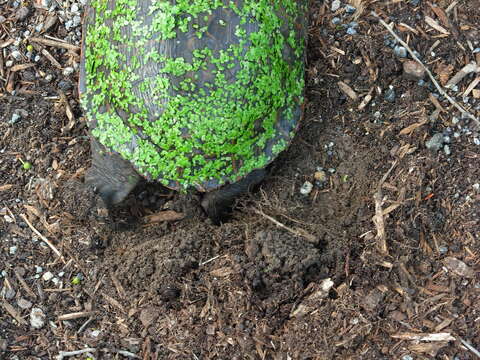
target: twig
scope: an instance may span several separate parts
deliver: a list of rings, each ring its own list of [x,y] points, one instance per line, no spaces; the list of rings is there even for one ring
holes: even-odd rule
[[[123,356],[137,359],[139,359],[141,358],[137,355],[131,352],[124,350],[117,350],[117,353]]]
[[[378,184],[376,193],[374,194],[375,210],[375,214],[372,219],[375,225],[377,232],[377,244],[378,248],[383,255],[388,255],[388,250],[386,238],[385,225],[384,218],[385,214],[382,208],[382,197],[383,199],[382,191],[382,187],[384,183],[398,162],[396,159],[389,169],[384,175]]]
[[[27,40],[34,42],[49,46],[64,48],[70,50],[75,51],[79,51],[81,47],[67,43],[66,43],[59,41],[52,40],[44,38],[35,37],[31,37]]]
[[[272,217],[262,212],[261,210],[257,209],[253,209],[255,213],[256,213],[264,217],[276,225],[280,227],[297,236],[300,236],[306,238],[309,242],[316,243],[318,242],[317,238],[314,236],[308,233],[302,229],[293,229],[281,223]]]
[[[89,317],[95,314],[97,312],[93,311],[87,311],[83,312],[80,312],[70,313],[58,316],[58,321],[71,320],[85,317]]]
[[[475,121],[480,126],[480,121],[472,114],[466,110],[461,106],[452,98],[448,95],[438,83],[430,71],[415,54],[410,48],[392,29],[386,22],[382,20],[376,12],[372,11],[371,14],[378,19],[378,20],[391,34],[407,51],[414,60],[425,70],[432,82],[440,93],[443,96],[458,110],[465,116]]]
[[[64,357],[69,357],[78,355],[90,352],[91,353],[95,352],[96,350],[96,348],[87,348],[83,349],[74,351],[60,351],[58,356],[56,356],[56,360],[63,360]]]
[[[480,352],[467,342],[461,338],[457,336],[456,338],[469,350],[474,354],[480,359]]]
[[[20,216],[27,224],[35,234],[41,238],[41,240],[45,242],[60,259],[65,263],[65,260],[63,256],[57,248],[31,224],[27,218],[25,214],[20,214]]]
[[[205,261],[200,263],[199,266],[202,266],[210,262],[215,260],[221,256],[222,255],[216,255],[216,256]]]
[[[88,324],[92,322],[94,318],[92,317],[91,317],[86,321],[85,321],[77,331],[76,333],[79,334],[81,334],[83,331],[88,325]]]
[[[377,230],[377,236],[376,234],[377,240],[378,248],[383,255],[388,255],[388,249],[386,239],[385,225],[384,221],[382,205],[382,192],[380,188],[374,195],[375,209],[375,214],[373,218],[373,221]]]

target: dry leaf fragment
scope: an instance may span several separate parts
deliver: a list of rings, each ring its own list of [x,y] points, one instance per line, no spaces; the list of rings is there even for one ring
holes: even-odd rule
[[[449,35],[449,32],[444,28],[440,25],[439,25],[437,21],[436,21],[432,18],[428,16],[425,16],[425,22],[434,29],[443,34],[448,35]]]

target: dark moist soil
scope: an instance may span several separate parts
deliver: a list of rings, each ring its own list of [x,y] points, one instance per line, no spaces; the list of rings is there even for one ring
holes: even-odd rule
[[[459,2],[448,15],[448,23],[440,16],[452,1],[413,5],[406,1],[382,3],[355,2],[361,16],[346,14],[343,6],[333,15],[330,4],[315,1],[311,3],[308,57],[306,115],[291,147],[269,169],[269,175],[257,191],[240,199],[228,223],[214,227],[200,209],[198,195],[181,196],[154,184],[142,183],[121,206],[108,210],[82,181],[90,160],[85,121],[79,108],[76,88],[64,84],[76,84],[78,73],[65,77],[44,57],[33,67],[16,73],[13,93],[0,78],[0,359],[53,359],[61,352],[93,348],[69,359],[119,359],[124,358],[167,359],[475,359],[480,348],[479,163],[478,128],[474,121],[465,120],[441,97],[442,113],[431,116],[436,108],[429,96],[437,90],[404,77],[402,59],[394,55],[387,30],[369,13],[374,10],[388,22],[408,24],[396,32],[421,54],[423,60],[437,77],[451,64],[451,77],[470,61],[480,61],[470,49],[478,46],[480,7],[477,1]],[[426,143],[437,132],[450,137],[449,150],[427,150]],[[13,20],[0,26],[11,31],[0,38],[0,45],[35,19],[33,15],[22,22]],[[54,47],[46,47],[61,64],[77,58]],[[457,95],[457,101],[478,116],[479,100],[471,95],[467,104]],[[344,24],[357,21],[357,34],[347,35],[345,26],[331,24],[335,16]],[[444,37],[425,22],[427,15],[449,31]],[[44,323],[32,328],[32,307],[44,313]],[[354,101],[341,91],[337,82],[344,81],[359,97]],[[16,13],[10,0],[0,11],[7,18]],[[468,76],[457,85],[461,94],[476,76]],[[74,118],[70,120],[59,90],[64,91]],[[299,192],[306,180],[315,185],[307,196]],[[440,341],[417,340],[419,336],[440,333]],[[57,24],[49,31],[52,36],[64,35],[63,25]],[[10,120],[17,109],[23,109],[21,120],[11,125]],[[55,74],[53,82],[44,82],[39,71]],[[383,214],[383,226],[373,221],[377,207]],[[58,257],[33,228],[54,245],[62,257]],[[361,111],[358,107],[367,95],[373,97]],[[385,231],[386,247],[382,250],[381,231]],[[25,170],[21,162],[30,162],[32,168]],[[413,124],[419,124],[414,130],[401,132]],[[28,5],[33,14],[43,11]]]

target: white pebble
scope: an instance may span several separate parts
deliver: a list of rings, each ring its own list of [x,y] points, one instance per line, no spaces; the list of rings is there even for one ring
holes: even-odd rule
[[[11,60],[7,60],[5,64],[7,68],[10,67],[14,66],[13,65],[13,61]]]
[[[334,0],[332,3],[331,7],[331,11],[334,12],[335,12],[340,8],[340,4],[341,6],[340,0]]]
[[[81,21],[81,20],[80,16],[77,15],[73,17],[73,27],[76,27],[80,25]]]
[[[307,195],[310,194],[313,189],[313,184],[311,182],[307,181],[305,181],[305,182],[300,189],[300,193],[303,195]]]
[[[72,13],[76,13],[80,10],[79,9],[78,5],[74,3],[73,5],[72,3],[71,9],[70,9]]]
[[[67,76],[71,75],[74,71],[73,67],[66,67],[63,71],[63,75],[66,76]]]
[[[42,277],[42,278],[44,281],[48,281],[52,279],[55,276],[50,272],[48,271],[44,273]]]
[[[39,308],[32,308],[30,315],[30,322],[31,326],[35,329],[39,329],[43,327],[45,324],[46,316],[43,311]]]
[[[11,54],[13,58],[14,57],[16,60],[20,60],[21,58],[21,53],[17,50],[13,50]]]
[[[15,255],[18,249],[18,247],[16,246],[11,246],[9,249],[10,256],[11,255]]]

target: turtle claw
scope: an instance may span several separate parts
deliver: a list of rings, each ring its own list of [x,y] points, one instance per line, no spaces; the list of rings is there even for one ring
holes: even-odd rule
[[[240,181],[232,184],[226,185],[219,189],[205,194],[201,202],[201,205],[207,215],[215,225],[220,225],[226,218],[237,197],[250,191],[264,179],[266,175],[266,169],[258,169],[253,171]]]
[[[95,191],[99,194],[107,206],[115,205],[123,201],[135,187],[141,178],[129,162],[121,158],[118,154],[110,152],[92,136],[91,141],[92,165],[85,175],[85,183],[94,187]]]

